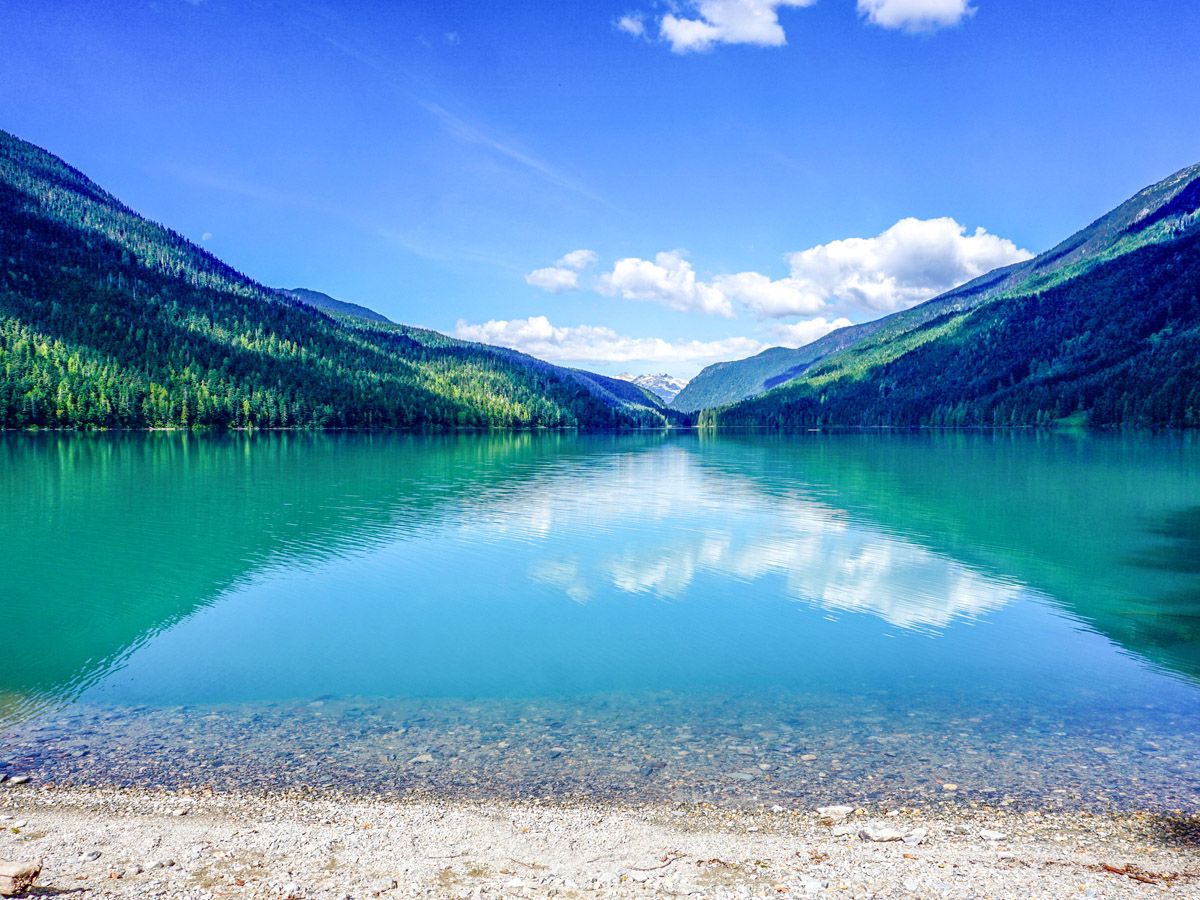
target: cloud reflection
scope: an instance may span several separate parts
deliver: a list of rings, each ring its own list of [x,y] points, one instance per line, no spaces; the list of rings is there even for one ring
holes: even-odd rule
[[[1024,588],[1018,583],[994,577],[805,494],[801,484],[786,494],[766,493],[750,478],[708,472],[690,451],[673,447],[614,461],[585,474],[539,484],[535,496],[491,507],[490,530],[535,537],[553,545],[561,539],[573,546],[570,558],[548,557],[532,565],[532,579],[559,588],[572,600],[583,603],[608,593],[643,594],[667,601],[685,601],[696,578],[709,575],[747,584],[779,578],[783,595],[831,610],[870,613],[900,628],[943,629],[957,619],[974,619],[1011,602]]]

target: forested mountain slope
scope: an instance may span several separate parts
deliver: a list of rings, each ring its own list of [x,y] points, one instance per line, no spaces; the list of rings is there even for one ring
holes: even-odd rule
[[[839,329],[812,343],[796,349],[779,347],[769,348],[752,357],[707,366],[686,385],[671,403],[673,408],[690,413],[727,404],[758,395],[795,377],[816,360],[850,345],[881,327],[882,319]]]
[[[550,365],[513,351],[459,341],[428,331],[341,315],[330,316],[288,294],[262,286],[169,229],[143,219],[59,158],[0,130],[0,428],[40,426],[153,427],[205,426],[310,427],[619,427],[666,424],[679,419],[650,394],[626,383]]]
[[[291,295],[294,299],[327,313],[337,316],[346,316],[378,323],[391,323],[390,319],[375,311],[361,305],[336,299],[322,292],[303,288],[294,288],[290,289],[281,289],[282,293]]]
[[[703,424],[803,427],[830,425],[881,426],[1046,425],[1060,420],[1089,425],[1200,426],[1200,228],[1186,227],[1174,240],[1152,243],[1099,264],[1087,272],[1043,290],[1000,299],[971,310],[949,312],[895,337],[879,334],[813,365],[798,379],[758,397],[701,415]]]
[[[997,269],[916,307],[874,321],[841,329],[799,349],[773,348],[748,359],[709,366],[695,377],[671,404],[677,409],[690,411],[727,405],[758,395],[796,379],[821,360],[848,349],[860,347],[866,342],[886,343],[945,316],[970,310],[1007,297],[1030,296],[1082,275],[1104,263],[1145,246],[1174,239],[1197,225],[1197,209],[1200,205],[1200,163],[1183,170],[1146,189],[1052,249],[1028,261]]]

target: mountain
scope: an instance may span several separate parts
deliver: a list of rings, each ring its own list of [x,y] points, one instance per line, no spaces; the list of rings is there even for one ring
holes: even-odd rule
[[[966,426],[1072,424],[1200,427],[1200,168],[1197,164],[1153,186],[1055,248],[1030,261],[996,271],[911,310],[860,328],[853,342],[826,353],[803,347],[813,358],[778,388],[701,415],[705,424],[804,427],[831,425],[870,426]]]
[[[333,316],[304,299],[261,285],[173,231],[143,218],[56,156],[0,130],[0,427],[579,427],[588,429],[670,424],[684,420],[649,393],[624,381],[555,366],[510,350],[459,341],[434,332],[394,324],[338,309]]]
[[[671,404],[677,409],[688,412],[731,404],[759,395],[800,377],[818,362],[866,342],[888,343],[943,317],[963,313],[1000,299],[1031,296],[1082,276],[1094,268],[1146,246],[1172,240],[1194,226],[1200,199],[1200,163],[1141,191],[1120,206],[1050,250],[1030,260],[997,269],[911,309],[869,322],[840,329],[800,349],[772,348],[748,359],[709,366],[698,374]]]
[[[298,301],[335,316],[347,316],[372,322],[395,324],[390,319],[366,307],[356,304],[335,299],[327,294],[318,291],[301,288],[280,289],[281,293],[287,294]]]
[[[617,376],[617,378],[634,383],[654,394],[666,404],[670,404],[688,382],[668,374],[636,375],[625,373]]]
[[[695,376],[671,402],[673,408],[688,413],[729,404],[760,394],[799,375],[806,367],[824,356],[841,349],[870,334],[878,327],[878,321],[839,329],[804,347],[793,349],[778,347],[768,349],[750,358],[710,365]]]

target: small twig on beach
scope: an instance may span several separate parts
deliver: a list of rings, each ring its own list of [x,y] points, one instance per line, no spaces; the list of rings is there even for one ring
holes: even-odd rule
[[[1118,867],[1108,864],[1102,864],[1101,868],[1105,871],[1114,874],[1124,876],[1142,883],[1151,884],[1159,884],[1158,880],[1146,875],[1131,869],[1128,865],[1124,867]]]
[[[525,862],[511,857],[506,857],[509,861],[518,865],[537,870],[541,870],[547,868],[545,865],[534,863]]]
[[[661,865],[646,867],[630,867],[630,871],[653,871],[663,869],[669,866],[676,861],[687,855],[674,850],[675,855],[669,856],[664,855],[661,859],[663,861]]]
[[[455,854],[429,856],[425,858],[432,860],[439,860],[460,858],[469,855],[465,852],[453,853]]]

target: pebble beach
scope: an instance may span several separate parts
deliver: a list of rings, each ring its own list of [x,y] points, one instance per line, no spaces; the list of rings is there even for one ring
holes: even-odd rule
[[[1180,813],[1107,814],[942,805],[918,809],[835,805],[814,809],[782,804],[755,811],[706,805],[472,801],[417,797],[396,800],[233,792],[55,787],[11,779],[0,787],[0,859],[41,864],[41,875],[31,896],[204,898],[557,897],[691,896],[695,897],[1006,898],[1200,896],[1200,819]]]

